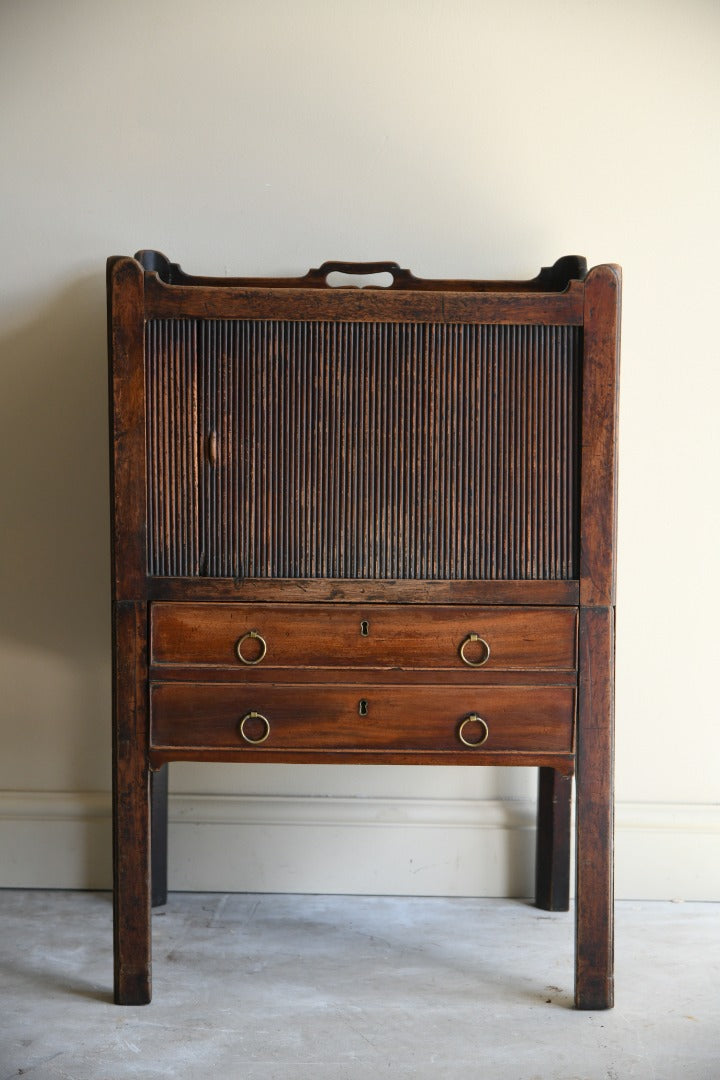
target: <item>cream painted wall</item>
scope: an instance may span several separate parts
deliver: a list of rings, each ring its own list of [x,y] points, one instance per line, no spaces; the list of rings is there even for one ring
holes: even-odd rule
[[[0,204],[3,218],[0,281],[2,535],[0,627],[0,884],[99,885],[108,883],[109,694],[108,523],[104,283],[105,256],[156,246],[193,273],[296,274],[328,258],[395,259],[421,276],[525,276],[570,251],[624,266],[617,721],[619,894],[720,897],[717,863],[720,740],[715,685],[717,674],[718,401],[720,374],[717,340],[719,219],[720,7],[714,2],[515,0],[493,3],[428,0],[294,0],[172,0],[6,0],[0,7]],[[320,889],[362,888],[356,865],[375,862],[364,886],[379,891],[523,891],[534,777],[525,771],[192,766],[174,766],[174,886],[312,888],[277,839],[300,812]],[[339,870],[337,835],[352,837],[353,865]],[[481,821],[487,845],[468,848],[468,827]],[[231,856],[226,823],[233,822],[245,869]],[[203,877],[193,876],[193,843],[201,843]],[[274,868],[261,864],[252,837],[261,837]],[[416,843],[418,823],[433,843]],[[433,871],[418,874],[424,851]]]

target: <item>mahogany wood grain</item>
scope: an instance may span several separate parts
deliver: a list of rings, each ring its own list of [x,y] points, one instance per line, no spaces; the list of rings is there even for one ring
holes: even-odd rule
[[[550,767],[566,774],[572,774],[574,770],[574,754],[528,751],[499,751],[485,752],[481,749],[469,753],[464,750],[454,751],[331,750],[284,750],[281,758],[276,751],[266,750],[261,746],[251,752],[242,749],[214,748],[159,748],[150,750],[149,757],[152,769],[173,761],[188,761],[245,764],[277,764],[280,760],[283,764],[306,765],[380,765],[504,767]]]
[[[147,583],[147,598],[153,600],[178,600],[193,601],[238,600],[255,603],[333,601],[345,603],[360,602],[368,604],[403,603],[475,604],[482,605],[543,605],[576,606],[579,598],[579,584],[577,580],[463,580],[445,581],[409,580],[305,579],[165,577],[161,578],[151,576]]]
[[[259,746],[252,751],[213,747],[162,747],[150,750],[149,757],[151,768],[158,768],[170,761],[212,761],[238,765],[275,765],[282,760],[282,765],[362,765],[463,766],[520,767],[533,768],[546,766],[564,774],[572,775],[574,770],[574,755],[570,753],[540,753],[536,751],[474,751],[470,754],[464,750],[456,751],[377,751],[367,750],[283,751],[282,759],[276,751],[269,751]]]
[[[144,309],[144,286],[141,268],[133,259],[118,257],[109,260],[107,270],[108,300],[108,327],[110,367],[110,430],[111,446],[112,586],[114,601],[142,600],[145,587],[146,550],[145,501],[146,497],[145,418],[145,380],[143,331]]]
[[[562,686],[577,687],[577,672],[573,670],[486,670],[482,668],[464,670],[407,668],[337,667],[280,669],[276,667],[263,668],[262,664],[250,668],[239,664],[235,667],[169,663],[154,663],[151,668],[151,679],[160,682],[194,682],[200,679],[206,683],[274,684],[291,674],[293,682],[299,685],[314,685],[319,682],[341,685],[350,682],[356,685],[372,686],[377,684],[379,678],[401,685],[417,684],[451,686],[524,686],[530,684],[540,686]]]
[[[167,903],[168,887],[168,798],[169,772],[167,764],[151,772],[151,907],[163,906]]]
[[[580,608],[580,668],[578,698],[576,814],[576,967],[575,1002],[578,1009],[604,1009],[612,1007],[614,992],[613,961],[614,952],[613,869],[614,661],[614,608]]]
[[[536,906],[547,911],[569,911],[571,815],[572,776],[563,774],[552,768],[540,767],[539,772],[536,847]]]
[[[572,327],[295,322],[220,319],[190,320],[149,320],[146,326],[149,574],[164,576],[445,580],[571,579],[577,576],[579,446],[581,333]]]
[[[417,277],[410,271],[391,261],[356,262],[339,260],[330,260],[298,277],[224,277],[187,274],[178,263],[172,263],[163,253],[149,249],[136,252],[135,259],[150,273],[156,274],[166,284],[203,285],[221,288],[326,288],[328,273],[339,272],[355,275],[389,272],[393,278],[391,288],[409,290],[492,292],[562,292],[575,280],[582,281],[587,273],[587,262],[583,256],[563,256],[551,266],[543,267],[534,278],[523,280],[506,280],[430,279]]]
[[[580,603],[585,606],[607,606],[615,604],[615,568],[617,477],[617,423],[620,347],[619,343],[621,276],[620,267],[605,265],[593,269],[588,275],[585,285],[585,320],[584,329],[582,450],[580,508],[581,530],[580,553]]]
[[[150,889],[149,786],[147,694],[147,606],[141,601],[145,588],[145,421],[143,325],[144,278],[136,261],[120,258],[108,261],[108,323],[110,370],[112,560],[113,632],[113,822],[115,1001],[119,1004],[135,1005],[149,1002],[151,995],[150,960]]]
[[[241,645],[241,655],[267,669],[363,667],[378,669],[448,669],[464,672],[468,680],[478,671],[551,669],[574,670],[576,665],[576,610],[571,608],[501,608],[385,605],[371,608],[342,604],[187,604],[179,603],[153,604],[151,610],[151,663],[212,665],[249,669],[238,657],[237,647],[241,638],[252,631],[260,634],[266,645],[263,657],[258,640],[248,639]],[[485,645],[466,641],[473,632],[489,645],[490,655],[482,666],[471,667],[459,655],[464,644],[466,657],[477,664],[486,659]]]
[[[576,1003],[580,1009],[612,1005],[612,749],[617,393],[621,280],[619,269],[567,256],[526,282],[421,280],[395,263],[325,263],[298,279],[193,277],[156,251],[108,260],[108,343],[111,365],[114,680],[113,786],[115,1001],[137,1005],[150,999],[150,850],[154,847],[153,898],[165,897],[166,769],[152,783],[152,845],[150,771],[176,761],[537,766],[538,770],[537,903],[554,911],[567,906],[570,791],[577,757]],[[267,633],[268,655],[260,665],[243,666],[232,650],[247,628]],[[473,670],[458,659],[458,645],[468,631],[490,639],[489,664]],[[390,273],[388,289],[330,288],[328,274]],[[269,713],[270,736],[254,747],[238,736],[239,717],[250,711]],[[464,747],[457,726],[472,711],[487,719],[490,735],[482,747]]]
[[[154,750],[166,748],[198,748],[257,749],[244,742],[237,725],[245,715],[255,711],[266,717],[271,733],[261,745],[264,751],[313,750],[317,752],[365,750],[423,751],[464,750],[469,758],[478,748],[465,746],[457,733],[461,724],[471,713],[480,715],[490,731],[482,748],[484,752],[521,750],[542,753],[571,753],[573,745],[575,691],[566,687],[456,687],[375,685],[371,688],[360,686],[292,685],[152,684],[151,689],[151,745]],[[250,738],[265,736],[264,722],[249,721]],[[474,721],[467,728],[467,738],[478,741],[483,728]]]
[[[113,687],[113,821],[115,1000],[118,1005],[141,1005],[151,1000],[150,952],[151,948],[150,911],[150,838],[149,833],[150,787],[147,751],[148,741],[147,676],[145,667],[147,614],[144,604],[124,602],[115,605],[113,620],[114,658]]]
[[[544,294],[502,292],[474,292],[336,289],[237,287],[166,285],[154,274],[146,276],[146,313],[148,318],[174,318],[180,310],[185,318],[226,318],[331,321],[424,322],[545,325],[581,325],[583,318],[583,285],[572,281],[565,292]]]
[[[613,845],[614,635],[618,388],[621,272],[617,266],[607,265],[594,268],[586,278],[585,291],[580,527],[579,679],[576,811],[576,956],[575,999],[578,1009],[601,1009],[613,1007],[614,966]]]

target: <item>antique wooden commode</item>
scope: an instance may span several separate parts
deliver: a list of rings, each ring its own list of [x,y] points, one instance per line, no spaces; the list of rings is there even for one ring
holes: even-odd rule
[[[550,911],[568,908],[571,786],[576,773],[576,1005],[587,1010],[612,1006],[612,828],[615,480],[620,271],[566,256],[528,282],[419,280],[393,263],[328,263],[298,279],[220,279],[189,276],[158,252],[146,251],[108,261],[113,541],[115,1000],[128,1005],[150,1001],[150,905],[164,893],[168,761],[176,760],[539,766],[536,902]],[[329,273],[392,275],[388,288],[330,287]]]

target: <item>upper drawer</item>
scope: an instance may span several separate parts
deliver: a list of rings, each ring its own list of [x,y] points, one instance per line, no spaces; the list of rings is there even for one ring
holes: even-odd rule
[[[151,662],[158,664],[208,665],[221,667],[314,668],[432,669],[477,670],[573,670],[576,665],[576,612],[574,608],[504,607],[409,605],[186,603],[153,603],[151,619]]]

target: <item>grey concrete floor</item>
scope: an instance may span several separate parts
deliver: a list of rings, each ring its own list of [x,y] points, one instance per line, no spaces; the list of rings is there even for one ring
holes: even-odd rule
[[[215,1080],[364,1080],[374,1078],[461,1080],[718,1080],[720,1073],[720,910],[714,904],[617,903],[616,1009],[582,1014],[572,1009],[572,915],[541,913],[525,901],[265,895],[171,894],[168,905],[154,914],[154,1001],[149,1007],[123,1008],[112,1005],[111,899],[108,893],[0,891],[0,1080],[22,1075],[37,1080],[108,1080],[176,1078]]]

